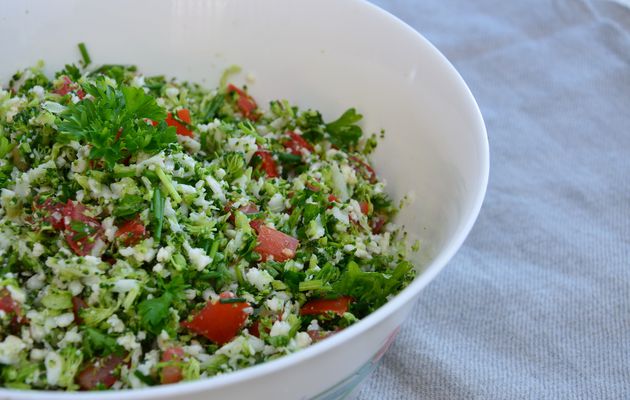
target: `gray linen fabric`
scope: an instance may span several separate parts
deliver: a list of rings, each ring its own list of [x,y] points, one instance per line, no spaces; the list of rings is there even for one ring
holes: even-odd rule
[[[574,1],[439,0],[416,2],[412,0],[379,1],[375,3],[398,16],[427,37],[449,58],[469,85],[478,102],[487,125],[491,152],[490,185],[478,222],[460,252],[422,294],[412,316],[380,366],[359,392],[359,399],[617,399],[630,398],[630,11],[617,3]]]

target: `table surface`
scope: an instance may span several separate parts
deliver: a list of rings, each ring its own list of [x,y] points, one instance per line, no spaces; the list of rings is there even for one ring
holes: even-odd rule
[[[491,158],[490,179],[486,200],[476,225],[461,250],[438,277],[422,293],[412,315],[378,369],[359,391],[359,399],[605,399],[630,398],[630,10],[621,5],[626,2],[569,0],[535,1],[467,0],[395,1],[375,0],[376,4],[402,19],[436,45],[456,67],[475,95],[488,128]]]

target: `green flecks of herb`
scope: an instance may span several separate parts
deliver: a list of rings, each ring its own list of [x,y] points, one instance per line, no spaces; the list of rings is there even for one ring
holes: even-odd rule
[[[241,67],[237,65],[231,65],[230,67],[226,68],[222,75],[220,79],[219,86],[220,89],[223,90],[227,87],[227,83],[230,77],[231,76],[237,74],[241,71]]]
[[[226,176],[224,178],[226,181],[231,182],[239,178],[244,174],[245,170],[245,160],[242,154],[234,152],[224,154],[222,161],[223,167],[226,172]]]
[[[295,293],[299,292],[299,284],[305,279],[306,275],[305,272],[288,270],[284,272],[283,277],[283,281],[290,290]]]
[[[182,201],[181,197],[173,185],[171,177],[166,175],[160,167],[155,167],[155,171],[158,177],[162,183],[169,195],[176,203],[180,203]]]
[[[298,287],[299,291],[305,292],[303,291],[320,290],[325,290],[326,288],[324,284],[324,281],[316,279],[314,280],[304,281],[299,283]]]
[[[161,239],[162,230],[163,226],[164,214],[165,199],[160,189],[156,187],[153,193],[150,210],[152,218],[152,226],[153,234],[155,241],[159,243]]]
[[[111,354],[124,355],[124,349],[118,344],[114,338],[95,328],[87,327],[83,331],[83,349],[88,358],[91,358],[95,356],[106,356]]]
[[[153,154],[165,149],[169,144],[176,142],[175,128],[167,126],[164,120],[166,113],[156,102],[152,96],[145,94],[141,88],[121,85],[118,89],[110,86],[103,77],[97,77],[93,84],[84,84],[83,89],[95,99],[91,101],[82,101],[68,106],[59,116],[57,124],[60,133],[58,140],[65,143],[75,140],[91,146],[89,159],[102,159],[108,169],[112,170],[115,164],[129,155],[141,152]],[[154,126],[146,122],[147,119],[161,122]]]
[[[135,369],[134,374],[140,381],[149,386],[153,386],[157,384],[156,380],[152,377],[148,375],[146,375]]]
[[[14,147],[12,143],[6,137],[2,136],[0,136],[0,158],[5,157],[13,148]]]
[[[204,119],[209,122],[213,120],[217,116],[219,111],[223,105],[225,101],[225,95],[220,93],[219,93],[210,100],[207,105],[203,113]]]
[[[91,62],[91,59],[86,47],[85,43],[79,43],[78,46],[80,52],[82,57],[82,65],[85,69]]]
[[[326,131],[330,134],[330,142],[342,149],[346,149],[350,148],[356,144],[362,135],[362,130],[356,123],[362,119],[362,115],[357,113],[354,108],[350,108],[345,112],[336,120],[330,123],[326,124]]]
[[[66,64],[63,70],[62,70],[54,75],[57,77],[62,76],[68,76],[71,80],[76,82],[77,81],[81,78],[81,72],[79,68],[75,65],[73,64]]]
[[[171,315],[169,310],[175,301],[183,296],[183,292],[187,287],[182,276],[178,275],[171,280],[168,284],[163,285],[163,294],[160,296],[143,300],[138,306],[138,314],[140,318],[140,324],[143,329],[155,335],[160,334],[163,329],[170,330],[167,326]]]
[[[223,304],[241,303],[246,302],[246,299],[245,298],[237,297],[235,298],[223,298],[219,299],[219,302]]]
[[[145,208],[145,203],[143,197],[139,195],[125,195],[117,204],[114,208],[113,213],[114,217],[125,218],[135,216]]]

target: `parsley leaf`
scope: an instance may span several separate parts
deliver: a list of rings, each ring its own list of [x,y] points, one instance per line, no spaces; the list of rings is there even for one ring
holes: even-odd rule
[[[143,300],[138,307],[138,314],[140,317],[140,324],[145,330],[155,335],[159,335],[163,329],[168,330],[167,326],[171,315],[169,310],[173,303],[183,295],[184,291],[187,287],[182,276],[178,275],[173,278],[169,283],[163,286],[164,291],[161,296]]]
[[[83,347],[86,354],[89,358],[99,355],[100,356],[105,356],[113,353],[121,356],[124,352],[122,347],[117,343],[115,339],[97,329],[89,327],[84,328]]]
[[[330,123],[326,124],[326,131],[330,134],[330,142],[342,149],[346,149],[356,144],[359,139],[362,135],[362,129],[355,123],[362,119],[362,115],[357,113],[354,108],[350,108],[345,112],[336,120]]]
[[[116,88],[110,86],[104,77],[98,77],[93,84],[86,84],[82,87],[86,93],[92,96],[94,100],[85,100],[69,106],[59,117],[58,126],[60,134],[59,141],[65,143],[75,140],[91,146],[89,159],[102,159],[108,169],[112,170],[115,164],[125,158],[140,151],[149,154],[157,153],[176,141],[175,127],[168,127],[164,121],[167,112],[156,103],[154,98],[144,93],[143,89],[127,86]],[[155,126],[147,122],[147,120],[162,121]]]
[[[141,319],[141,325],[144,329],[153,334],[156,335],[160,334],[163,328],[168,321],[169,315],[169,309],[172,303],[174,296],[169,292],[165,292],[162,296],[150,299],[147,299],[141,302],[138,307],[138,312]]]

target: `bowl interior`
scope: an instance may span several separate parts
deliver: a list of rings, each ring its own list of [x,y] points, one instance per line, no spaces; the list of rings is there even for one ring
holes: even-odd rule
[[[459,76],[438,51],[409,27],[377,8],[358,0],[343,1],[323,0],[316,2],[285,0],[266,1],[242,0],[89,1],[61,0],[52,5],[44,0],[3,3],[0,15],[0,37],[12,39],[0,42],[3,60],[0,64],[0,82],[6,83],[16,70],[44,59],[48,73],[57,70],[66,63],[78,61],[77,43],[85,42],[95,64],[114,63],[135,64],[148,75],[163,74],[215,86],[225,68],[233,64],[241,65],[243,72],[233,80],[243,84],[248,73],[255,79],[247,84],[250,91],[261,105],[272,99],[285,98],[301,107],[321,110],[326,121],[334,119],[349,107],[354,107],[364,115],[364,132],[369,133],[387,132],[374,157],[375,170],[388,182],[388,191],[397,200],[412,191],[416,201],[405,207],[398,220],[422,245],[418,266],[429,268],[408,291],[407,301],[442,267],[460,245],[475,219],[485,192],[488,170],[487,141],[482,119],[472,96]]]

